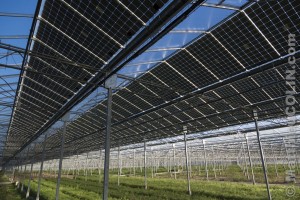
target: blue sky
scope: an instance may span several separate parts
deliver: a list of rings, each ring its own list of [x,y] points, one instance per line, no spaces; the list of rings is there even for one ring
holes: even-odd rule
[[[31,26],[32,20],[33,19],[27,18],[22,18],[4,17],[0,17],[0,35],[28,35]],[[37,0],[1,0],[0,5],[0,12],[13,13],[17,13],[32,14],[34,13]],[[26,47],[26,40],[13,40],[9,39],[11,40],[2,40],[2,42],[7,43],[8,43],[22,47]]]
[[[9,86],[4,84],[9,83],[13,83],[18,81],[20,71],[6,68],[0,68],[0,125],[0,136],[5,137],[8,127],[4,125],[9,123],[10,117],[12,110],[10,107],[2,106],[1,104],[6,103],[12,104],[14,100],[15,95],[14,91],[9,91],[11,89],[16,90],[17,86],[15,83]],[[0,36],[17,35],[28,35],[29,33],[32,22],[32,19],[28,18],[19,18],[0,16]],[[37,0],[0,0],[0,13],[16,13],[33,14],[36,6]],[[2,43],[10,44],[18,47],[25,48],[27,43],[27,39],[1,39],[0,37]],[[22,57],[18,55],[14,55],[4,58],[0,59],[0,64],[18,64],[22,62]],[[0,58],[9,51],[0,48]],[[8,78],[7,75],[17,75]],[[9,92],[3,92],[8,90]],[[4,139],[1,138],[0,141]]]
[[[13,35],[28,35],[29,33],[32,22],[32,18],[22,18],[8,17],[0,16],[0,36]],[[36,6],[37,0],[1,0],[0,5],[0,12],[9,13],[16,13],[33,14]],[[25,48],[27,43],[27,39],[1,39],[1,42],[8,44],[14,45],[20,47]],[[21,63],[23,59],[19,56],[14,55],[4,59],[0,59],[0,63],[9,64]],[[0,71],[1,75],[8,73],[10,73],[10,70],[6,69],[5,70],[1,69]],[[0,53],[6,53],[6,50],[0,49]]]

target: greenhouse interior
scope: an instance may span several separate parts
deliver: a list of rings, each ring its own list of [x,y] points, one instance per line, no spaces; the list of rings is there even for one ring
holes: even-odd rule
[[[0,0],[0,200],[97,200],[300,200],[300,195],[300,75],[300,0],[70,0]]]

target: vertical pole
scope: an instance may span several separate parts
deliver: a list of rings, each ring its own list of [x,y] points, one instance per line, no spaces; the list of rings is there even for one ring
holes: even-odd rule
[[[102,150],[100,150],[100,154],[99,163],[98,174],[99,172],[99,183],[101,183],[101,173],[102,159]]]
[[[221,175],[221,167],[222,157],[220,157],[220,150],[217,151],[217,155],[218,155],[220,159],[218,159],[218,165],[219,175]]]
[[[153,154],[154,156],[154,154],[152,150],[152,147],[151,149],[151,158],[152,156],[151,163],[151,170],[152,178],[154,178],[154,164],[155,162]]]
[[[121,173],[120,168],[120,144],[118,147],[118,187],[120,184],[120,171]]]
[[[242,149],[244,161],[246,169],[246,171],[247,179],[250,180],[249,174],[248,167],[246,159],[245,151],[243,142],[241,142],[242,146]]]
[[[201,163],[200,156],[200,152],[197,152],[197,159],[198,173],[199,177],[201,173]]]
[[[62,119],[64,123],[63,126],[63,130],[61,138],[60,156],[59,163],[59,169],[57,178],[56,193],[56,200],[59,200],[60,183],[61,179],[61,175],[62,165],[64,150],[65,137],[66,131],[67,122],[69,118],[69,113],[68,113],[62,118],[64,119]]]
[[[135,177],[135,149],[133,149],[133,174]]]
[[[15,177],[15,167],[13,167],[12,170],[13,170],[12,175],[12,180],[14,183]]]
[[[107,200],[108,198],[108,193],[109,177],[109,173],[110,147],[110,142],[111,124],[111,117],[112,113],[111,109],[112,105],[112,88],[110,87],[108,87],[108,91],[107,106],[107,112],[106,131],[105,146],[105,150],[104,169],[104,173],[103,196],[103,200]]]
[[[154,152],[154,158],[155,156],[154,163],[154,175],[155,177],[157,173],[157,169],[159,165],[159,160],[157,160],[157,154],[158,153]]]
[[[271,143],[271,149],[273,157],[275,163],[275,167],[276,177],[278,177],[278,173],[277,164],[277,158],[274,153],[273,146]]]
[[[188,149],[188,153],[189,157],[188,155],[189,161],[188,159],[189,163],[189,168],[190,178],[192,178],[192,158],[191,153],[192,155],[191,150]]]
[[[282,138],[284,146],[285,152],[286,152],[286,156],[288,164],[289,170],[291,170],[291,166],[288,152],[286,145],[286,142],[284,138]]]
[[[34,163],[35,145],[33,148],[33,153],[31,163],[31,167],[29,180],[28,185],[26,196],[26,200],[29,196],[30,194],[30,185],[32,177],[33,163]]]
[[[246,138],[246,143],[247,147],[248,157],[251,169],[252,179],[253,185],[255,185],[255,175],[254,174],[252,161],[248,142],[248,136],[247,138],[246,134],[244,134],[245,140]]]
[[[175,144],[173,144],[173,163],[174,167],[173,165],[174,171],[174,178],[176,179],[177,178],[176,175],[176,166],[175,153]]]
[[[23,165],[25,158],[24,151],[21,155],[21,160],[20,158],[21,161],[20,166],[21,164],[21,169],[19,175],[20,173],[19,178],[18,189],[19,187],[21,182],[22,186],[24,185],[23,182],[24,178],[23,181],[21,177],[23,177],[21,175],[22,171],[24,175],[23,166]]]
[[[170,177],[172,177],[172,169],[171,165],[172,167],[171,161],[171,157],[170,152],[169,150],[167,154],[168,158],[168,162],[169,170]]]
[[[270,192],[268,179],[266,170],[264,156],[262,147],[261,142],[260,135],[259,131],[258,122],[257,123],[258,117],[257,110],[253,110],[253,113],[255,124],[257,135],[258,142],[260,153],[261,159],[264,175],[266,185],[268,194],[268,198],[269,200],[273,199],[271,198],[271,194]]]
[[[147,177],[146,164],[147,164],[146,161],[146,142],[144,139],[144,179],[145,189],[147,189]]]
[[[185,159],[187,175],[188,187],[188,191],[189,195],[193,194],[191,193],[190,180],[189,166],[188,159],[188,153],[187,140],[186,135],[187,131],[187,127],[185,125],[183,128],[184,135],[185,149],[185,158],[187,159]]]
[[[27,164],[26,166],[26,162],[25,160],[25,164],[23,176],[23,180],[25,180],[26,172]],[[22,183],[21,190],[22,193],[24,190],[24,183]],[[27,150],[26,159],[28,156],[29,150],[29,146]]]
[[[205,146],[205,140],[202,140],[203,144],[204,153],[205,165],[206,176],[206,180],[208,180],[208,171],[207,166],[208,168],[207,163],[206,149]]]
[[[45,134],[44,142],[43,143],[43,147],[42,158],[40,168],[38,182],[38,186],[36,200],[39,200],[40,188],[41,178],[43,171],[43,164],[45,156],[45,150],[46,144],[47,134]]]
[[[74,162],[76,162],[74,166],[75,168],[75,181],[77,179],[78,173],[78,167],[79,163],[78,156],[78,150],[77,152],[76,161]]]
[[[216,180],[217,178],[216,173],[215,162],[214,149],[212,145],[212,154],[213,160],[213,164],[214,176]]]
[[[18,173],[19,179],[17,187],[18,189],[20,187],[21,177],[21,175],[23,167],[22,168],[23,164],[23,160],[24,158],[23,154],[24,153],[20,154],[20,159],[19,157],[20,161],[20,165],[21,167],[19,172]]]
[[[85,168],[85,181],[87,181],[88,167],[88,152],[87,154]]]

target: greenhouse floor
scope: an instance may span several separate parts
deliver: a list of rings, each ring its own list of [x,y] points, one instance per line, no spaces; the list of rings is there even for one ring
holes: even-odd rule
[[[118,187],[118,178],[115,171],[112,171],[110,178],[109,196],[111,200],[173,200],[186,200],[184,199],[203,200],[262,200],[267,199],[266,189],[264,183],[259,183],[262,179],[258,179],[256,185],[252,185],[250,181],[246,182],[243,178],[243,173],[239,178],[237,173],[234,179],[223,181],[217,181],[211,180],[207,181],[198,179],[191,179],[191,185],[192,195],[187,194],[187,183],[184,177],[185,173],[179,174],[176,180],[170,177],[166,177],[163,172],[152,179],[151,172],[147,174],[148,176],[147,180],[148,190],[144,189],[144,177],[138,175],[134,177],[126,175],[120,176],[120,184]],[[61,182],[60,193],[60,199],[65,200],[84,200],[82,199],[90,200],[101,199],[102,185],[102,176],[96,174],[84,176],[84,171],[81,171],[79,176],[76,177],[71,175],[64,175]],[[275,179],[271,178],[271,192],[273,200],[296,200],[300,199],[300,190],[299,186],[279,183]],[[45,173],[44,178],[41,183],[41,193],[40,200],[55,199],[56,178],[50,176]],[[23,194],[13,184],[1,186],[1,200],[12,200],[25,199]],[[31,182],[31,191],[30,196],[35,199],[37,188],[37,177],[34,177]],[[287,189],[293,187],[296,193],[291,196],[287,196]],[[221,173],[226,177],[226,171],[228,173],[237,170],[234,168],[230,168]],[[24,191],[27,191],[28,179],[24,180]],[[1,180],[8,181],[3,176]],[[270,168],[270,176],[273,175]],[[143,171],[138,170],[140,174]],[[280,181],[283,178],[279,177]],[[127,171],[123,169],[124,173]]]

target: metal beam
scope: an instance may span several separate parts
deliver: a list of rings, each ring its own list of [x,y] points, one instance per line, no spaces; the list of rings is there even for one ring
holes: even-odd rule
[[[229,84],[247,77],[249,77],[264,71],[274,68],[274,63],[278,62],[282,62],[282,64],[285,64],[285,58],[289,57],[289,54],[286,55],[278,58],[252,68],[243,72],[237,74],[233,76],[204,87],[203,88],[199,88],[196,90],[185,95],[183,95],[167,102],[159,105],[160,106],[153,107],[147,110],[143,110],[142,112],[135,114],[121,121],[115,123],[112,125],[118,125],[133,119],[135,119],[141,116],[158,110],[177,103],[181,101],[186,100],[193,97],[198,94],[202,94],[204,93],[223,86]],[[299,54],[300,50],[295,53],[295,54]]]
[[[28,35],[0,35],[0,39],[28,39]]]
[[[10,13],[4,12],[0,12],[0,16],[3,17],[13,17],[28,18],[34,18],[34,15],[30,14],[16,13]]]

